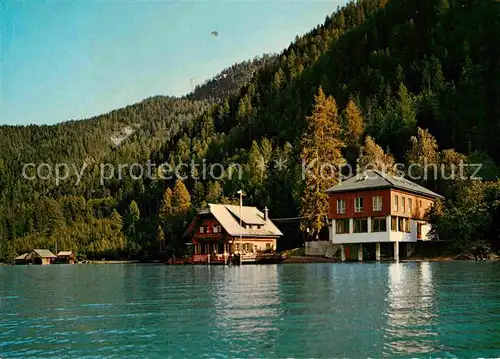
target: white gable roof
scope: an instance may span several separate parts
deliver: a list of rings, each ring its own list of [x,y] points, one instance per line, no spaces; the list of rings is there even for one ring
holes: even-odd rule
[[[199,213],[211,213],[230,236],[239,236],[240,234],[245,237],[276,237],[284,235],[274,224],[271,220],[264,221],[264,214],[255,207],[243,206],[241,213],[242,226],[240,228],[240,207],[236,205],[213,204],[209,204],[207,209],[206,209]]]

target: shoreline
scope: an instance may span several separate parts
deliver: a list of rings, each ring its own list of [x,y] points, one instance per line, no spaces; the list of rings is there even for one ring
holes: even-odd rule
[[[425,257],[414,256],[407,258],[398,260],[401,262],[447,262],[462,261],[466,262],[485,261],[500,261],[500,256],[492,256],[488,258],[480,260],[476,260],[472,258],[467,258],[461,255],[456,255],[454,256],[447,256]],[[360,261],[352,260],[343,262],[337,259],[328,258],[319,256],[296,256],[290,257],[283,261],[284,264],[303,263],[353,263],[374,262],[378,261],[372,260]],[[394,262],[394,260],[382,260],[378,262]]]
[[[83,261],[76,264],[132,264],[141,263],[141,261],[137,260],[106,260],[100,261],[94,260],[90,260],[86,262]]]

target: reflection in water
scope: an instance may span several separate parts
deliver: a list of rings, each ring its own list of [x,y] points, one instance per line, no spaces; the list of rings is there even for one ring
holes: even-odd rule
[[[385,350],[387,355],[425,353],[434,353],[438,351],[437,333],[433,332],[433,326],[437,316],[434,306],[435,296],[432,279],[432,274],[429,263],[392,263],[389,269],[388,282],[389,292],[387,296],[387,321]]]
[[[279,316],[280,300],[278,280],[278,266],[243,266],[225,268],[223,277],[213,282],[212,291],[214,310],[214,316],[218,330],[218,340],[226,343],[228,349],[234,353],[240,353],[244,351],[253,352],[262,348],[268,349],[274,347],[277,329],[274,323]]]

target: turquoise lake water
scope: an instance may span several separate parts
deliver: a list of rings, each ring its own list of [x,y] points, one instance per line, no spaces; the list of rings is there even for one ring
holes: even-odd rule
[[[224,267],[144,265],[83,265],[21,266],[0,268],[0,358],[58,357],[172,358],[229,357],[293,358],[440,357],[500,357],[500,263],[486,262],[448,262],[444,263],[285,264],[262,266]]]

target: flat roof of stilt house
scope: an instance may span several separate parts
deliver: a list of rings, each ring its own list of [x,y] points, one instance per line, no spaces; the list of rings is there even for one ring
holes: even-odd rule
[[[403,177],[393,175],[376,170],[368,170],[349,178],[332,187],[325,192],[330,193],[338,193],[360,191],[370,189],[375,189],[392,188],[432,198],[439,198],[444,199],[444,197]]]

